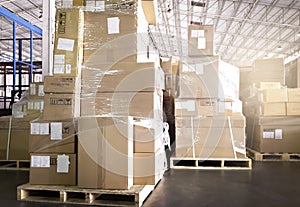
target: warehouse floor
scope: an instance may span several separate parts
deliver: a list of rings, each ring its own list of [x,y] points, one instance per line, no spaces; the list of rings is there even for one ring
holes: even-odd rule
[[[299,177],[300,173],[300,162],[254,162],[252,171],[233,171],[218,170],[214,171],[204,170],[170,170],[166,172],[164,178],[146,201],[144,207],[184,206],[211,207],[221,206],[240,207],[266,207],[299,206],[300,200],[300,181]],[[38,207],[42,206],[49,207],[65,207],[70,206],[63,204],[45,204],[22,202],[16,201],[16,187],[21,184],[28,182],[28,172],[24,171],[8,171],[0,170],[0,206],[21,207]],[[78,206],[80,205],[69,205],[71,206]]]

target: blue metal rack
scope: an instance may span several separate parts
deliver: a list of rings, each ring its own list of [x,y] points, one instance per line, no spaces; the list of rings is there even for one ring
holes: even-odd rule
[[[0,55],[1,58],[12,62],[13,68],[13,91],[15,94],[17,85],[16,82],[16,76],[18,73],[19,77],[18,91],[21,93],[22,87],[22,85],[20,81],[20,77],[22,76],[22,65],[30,66],[28,67],[30,68],[29,75],[29,82],[33,82],[33,73],[34,69],[38,68],[42,68],[41,67],[40,65],[34,65],[33,50],[33,46],[34,40],[41,40],[41,38],[34,38],[33,35],[35,34],[41,37],[42,37],[42,31],[43,30],[18,16],[6,9],[1,6],[0,7],[0,15],[11,21],[12,21],[12,25],[13,29],[12,39],[1,39],[8,41],[8,40],[13,41],[13,46],[12,57],[9,57],[4,55]],[[30,42],[30,61],[25,63],[22,59],[22,49],[23,41],[25,40]],[[19,25],[29,30],[30,36],[29,38],[25,38],[19,39],[17,37],[17,25]],[[13,93],[11,97],[13,103]],[[18,43],[18,48],[19,50],[17,52],[17,45]],[[17,55],[18,53],[18,57],[17,59]]]

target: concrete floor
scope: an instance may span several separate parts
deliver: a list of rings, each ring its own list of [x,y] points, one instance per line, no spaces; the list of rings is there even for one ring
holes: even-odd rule
[[[169,206],[210,207],[215,207],[219,206],[226,207],[269,207],[300,206],[300,162],[254,162],[252,171],[229,171],[189,170],[170,170],[165,173],[164,178],[146,201],[143,207],[165,207]],[[16,187],[21,184],[28,182],[28,172],[20,171],[8,171],[0,170],[0,206],[21,207],[52,207],[83,206],[79,205],[52,204],[21,202],[16,201]]]

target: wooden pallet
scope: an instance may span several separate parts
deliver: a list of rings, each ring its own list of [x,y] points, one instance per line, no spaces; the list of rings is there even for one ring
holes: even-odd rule
[[[252,169],[252,163],[251,159],[246,158],[230,159],[226,159],[220,158],[222,159],[211,158],[207,159],[195,158],[185,158],[171,157],[170,161],[171,163],[171,168],[178,169],[210,169],[217,170],[215,169],[226,170],[228,169],[233,170],[247,170]]]
[[[300,154],[298,153],[264,153],[258,152],[254,150],[247,148],[247,156],[251,158],[256,161],[300,161]]]
[[[17,187],[17,199],[23,201],[45,202],[50,203],[80,204],[87,205],[115,206],[135,206],[140,207],[156,186],[153,185],[136,185],[132,186],[129,190],[114,190],[92,189],[81,189],[75,186],[59,186],[39,185],[35,185],[25,184]]]
[[[30,166],[30,161],[28,160],[0,160],[0,171],[1,169],[4,170],[29,170]]]

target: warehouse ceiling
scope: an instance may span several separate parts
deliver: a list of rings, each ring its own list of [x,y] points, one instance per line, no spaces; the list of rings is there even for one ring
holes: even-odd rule
[[[172,56],[183,57],[187,55],[187,37],[188,25],[192,22],[205,25],[214,25],[215,35],[215,52],[224,60],[238,66],[243,67],[250,66],[254,59],[270,57],[287,57],[299,51],[300,47],[300,0],[193,0],[158,0],[159,10],[157,27],[150,27],[154,42],[162,56]],[[0,0],[0,5],[32,23],[42,28],[42,0]],[[12,38],[12,27],[10,22],[1,16],[0,21],[0,39],[8,38]],[[6,51],[11,48],[10,41],[0,41],[0,54],[11,55]],[[41,40],[35,44],[35,54],[36,60],[41,58]],[[18,28],[17,33],[20,38],[29,37],[29,32],[22,28]],[[58,6],[61,0],[56,0]]]

